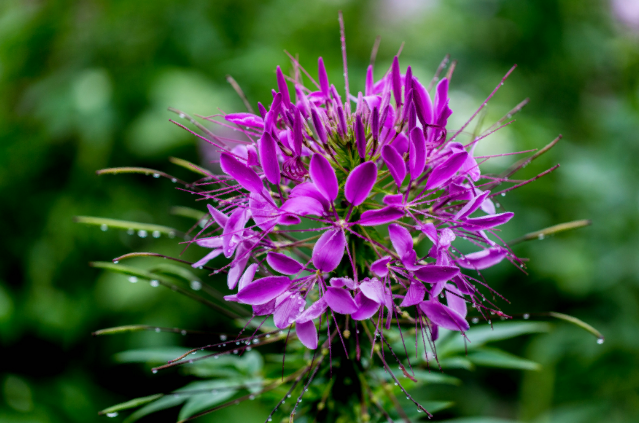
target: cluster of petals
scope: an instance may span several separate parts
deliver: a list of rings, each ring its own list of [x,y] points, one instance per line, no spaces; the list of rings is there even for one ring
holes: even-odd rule
[[[372,65],[368,68],[364,92],[343,101],[334,85],[330,86],[323,61],[319,59],[319,80],[314,91],[302,85],[300,77],[293,79],[294,93],[278,66],[277,85],[269,109],[259,104],[259,114],[241,113],[223,115],[227,124],[249,139],[232,148],[221,146],[220,164],[224,174],[215,177],[216,189],[203,193],[214,204],[209,206],[211,236],[195,238],[196,244],[212,250],[193,266],[200,267],[221,254],[231,260],[226,269],[228,288],[234,291],[225,300],[251,305],[255,316],[271,316],[278,329],[294,325],[298,339],[311,350],[318,347],[318,326],[341,313],[356,321],[376,318],[379,331],[408,307],[413,315],[425,316],[432,338],[436,340],[439,327],[464,333],[469,327],[466,318],[467,304],[481,305],[481,295],[474,285],[478,281],[460,270],[482,270],[513,256],[505,246],[493,240],[496,227],[512,219],[513,213],[497,213],[489,190],[481,190],[481,173],[471,147],[449,139],[446,127],[450,114],[447,78],[441,79],[434,89],[434,98],[408,67],[402,74],[397,56],[382,79],[374,81]],[[364,273],[356,263],[352,240],[361,239],[379,258],[368,264]],[[295,232],[311,238],[313,243],[311,256],[299,252],[304,239],[294,237]],[[475,251],[464,255],[452,245],[456,238],[467,240]],[[388,228],[388,240],[379,241],[368,236],[380,226]],[[430,250],[421,258],[415,248],[419,242],[430,243]],[[346,153],[357,159],[349,169],[340,158]],[[296,226],[307,220],[311,225]]]

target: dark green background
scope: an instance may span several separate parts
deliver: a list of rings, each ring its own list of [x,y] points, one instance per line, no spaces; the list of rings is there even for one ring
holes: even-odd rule
[[[518,254],[530,258],[528,277],[504,263],[486,274],[493,286],[513,302],[502,306],[508,314],[558,311],[572,314],[596,326],[607,338],[603,345],[576,327],[558,323],[550,333],[504,343],[500,346],[543,364],[542,372],[487,370],[455,374],[465,379],[462,387],[428,388],[432,399],[457,401],[455,406],[435,417],[485,416],[539,423],[639,422],[639,248],[638,223],[639,35],[615,19],[608,1],[583,0],[351,1],[41,1],[5,0],[0,3],[0,339],[2,345],[0,419],[4,422],[83,422],[101,420],[96,411],[114,403],[178,386],[172,377],[153,376],[138,366],[114,364],[110,357],[119,350],[152,345],[201,345],[203,340],[153,333],[94,339],[89,334],[99,328],[132,323],[210,329],[224,321],[217,314],[161,288],[130,284],[123,278],[87,267],[90,260],[106,260],[136,249],[178,254],[175,241],[146,239],[74,224],[73,215],[92,215],[187,227],[192,222],[168,214],[171,205],[204,206],[166,181],[142,176],[95,176],[96,168],[127,165],[147,166],[187,176],[166,160],[171,155],[203,163],[193,137],[168,122],[168,105],[202,115],[244,110],[224,77],[232,73],[253,103],[267,101],[275,82],[275,65],[291,69],[283,50],[298,54],[303,65],[316,76],[316,56],[323,55],[333,84],[342,89],[337,10],[344,9],[352,93],[363,89],[364,74],[375,35],[383,36],[375,75],[380,78],[403,41],[402,67],[411,64],[415,75],[428,80],[446,52],[459,62],[452,81],[452,129],[468,118],[514,62],[519,66],[489,106],[486,122],[490,124],[527,96],[531,101],[514,124],[484,141],[480,151],[494,153],[542,147],[560,133],[565,137],[552,151],[521,173],[528,178],[558,162],[562,166],[553,174],[499,200],[517,216],[503,233],[507,239],[563,221],[590,218],[592,227],[515,247]],[[256,401],[210,416],[208,421],[264,419],[269,405]],[[485,170],[499,170],[515,158],[498,159]],[[198,258],[205,250],[192,250],[185,257]]]

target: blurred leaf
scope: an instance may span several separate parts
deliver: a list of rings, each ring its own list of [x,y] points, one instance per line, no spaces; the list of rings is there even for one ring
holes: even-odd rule
[[[131,363],[135,362],[146,363],[166,363],[171,360],[184,354],[189,349],[177,347],[157,347],[159,348],[147,349],[140,349],[124,351],[114,354],[114,360],[121,363]]]
[[[209,359],[195,362],[191,365],[184,368],[185,372],[201,377],[211,377],[215,376],[220,377],[237,377],[242,375],[253,376],[261,373],[263,366],[263,360],[261,355],[255,351],[250,351],[239,357],[234,355],[224,355]]]
[[[503,419],[495,417],[465,417],[463,418],[459,418],[441,421],[441,423],[518,423],[520,421]]]
[[[568,222],[556,225],[543,229],[533,232],[527,234],[507,243],[511,246],[524,241],[533,240],[542,240],[546,237],[561,232],[569,230],[577,229],[583,227],[591,225],[592,222],[589,220],[578,220],[576,221]]]
[[[604,339],[605,339],[603,335],[596,329],[592,326],[585,322],[575,317],[561,313],[555,312],[549,312],[548,315],[555,318],[566,321],[580,327],[594,335],[598,338],[598,343],[603,343]]]
[[[219,391],[193,395],[181,409],[178,418],[181,420],[185,419],[199,412],[203,411],[229,399],[238,391],[235,390],[228,390],[224,391]]]
[[[442,368],[446,369],[461,368],[467,370],[473,370],[474,366],[472,362],[470,362],[467,358],[461,357],[449,357],[451,358],[439,359],[439,363]]]
[[[105,335],[118,334],[128,332],[134,332],[148,330],[152,326],[144,325],[127,325],[123,326],[116,327],[103,329],[93,332],[92,335],[96,336]]]
[[[127,230],[131,229],[139,232],[144,231],[144,236],[151,235],[157,238],[156,234],[164,234],[173,237],[180,233],[180,232],[173,228],[161,225],[149,224],[106,218],[83,216],[76,216],[74,219],[76,223],[86,224],[88,225],[99,226],[104,230],[111,228],[125,229]]]
[[[126,418],[123,423],[130,423],[135,421],[149,414],[162,410],[176,406],[186,401],[189,398],[186,396],[166,395],[136,411]]]
[[[167,263],[158,265],[149,270],[151,272],[175,277],[182,280],[183,280],[187,283],[194,281],[201,282],[201,279],[192,272],[187,268]]]
[[[211,176],[211,173],[203,168],[186,160],[179,158],[174,157],[170,157],[169,159],[171,163],[175,164],[189,170],[202,175],[207,176]]]
[[[504,351],[496,349],[483,348],[475,351],[469,352],[468,359],[475,364],[480,366],[527,370],[539,370],[542,368],[539,364],[529,360],[518,357]]]
[[[170,213],[174,215],[190,218],[197,220],[201,219],[208,214],[199,210],[188,207],[180,206],[175,206],[170,209]]]
[[[142,397],[130,400],[126,402],[115,405],[107,408],[100,411],[99,414],[108,414],[131,408],[137,407],[143,405],[161,398],[165,394],[157,394],[149,396]]]
[[[465,351],[466,347],[470,350],[477,348],[487,343],[511,338],[527,334],[546,332],[550,330],[550,324],[543,322],[502,322],[493,324],[492,328],[488,325],[471,328],[466,334],[470,342],[464,343],[463,337],[455,333],[437,346],[437,352],[441,358],[456,352]]]

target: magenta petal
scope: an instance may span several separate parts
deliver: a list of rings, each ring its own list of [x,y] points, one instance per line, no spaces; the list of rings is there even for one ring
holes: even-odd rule
[[[278,118],[281,106],[282,97],[281,93],[277,93],[274,98],[271,107],[269,111],[265,117],[265,131],[270,132],[277,129],[276,126],[277,118]]]
[[[354,129],[358,153],[361,159],[365,159],[366,155],[366,146],[367,146],[365,134],[365,130],[361,120],[361,115],[358,114],[356,117],[356,120]]]
[[[413,100],[415,104],[417,115],[424,128],[426,128],[428,124],[432,124],[434,119],[433,116],[433,107],[431,99],[429,94],[427,90],[413,77]]]
[[[225,225],[222,236],[223,244],[223,249],[225,257],[230,258],[233,254],[238,243],[241,241],[243,229],[250,218],[250,210],[238,208],[232,214]]]
[[[324,63],[322,57],[319,57],[318,62],[319,80],[321,93],[322,92],[328,99],[329,95],[329,83],[327,74]]]
[[[370,318],[379,310],[380,304],[372,300],[367,297],[360,291],[355,298],[356,303],[358,307],[357,311],[351,314],[351,318],[358,321],[365,320]]]
[[[383,224],[397,220],[403,217],[405,213],[402,209],[392,206],[388,206],[378,210],[370,210],[366,211],[361,215],[360,219],[357,223],[362,226],[374,226]]]
[[[384,277],[388,274],[389,270],[387,264],[393,259],[389,256],[385,256],[380,259],[376,261],[371,264],[371,271],[378,276],[383,277]]]
[[[384,204],[391,206],[396,206],[400,207],[403,205],[404,201],[404,194],[395,194],[391,195],[388,195],[384,196],[383,200],[382,200]]]
[[[209,248],[217,248],[222,247],[223,241],[222,242],[222,237],[218,236],[202,238],[196,240],[196,244],[202,247]]]
[[[395,102],[398,107],[400,106],[402,101],[401,92],[401,77],[399,64],[397,55],[395,56],[392,63],[391,70],[391,80],[393,95],[395,99]]]
[[[341,314],[349,314],[354,313],[358,309],[357,305],[347,290],[341,289],[342,288],[327,287],[323,297],[330,308],[335,312]]]
[[[287,277],[283,276],[271,276],[256,280],[251,283],[238,292],[237,297],[239,300],[247,304],[256,305],[263,304],[275,298],[287,290],[291,284],[291,280]]]
[[[461,151],[451,155],[448,159],[436,167],[435,167],[430,175],[426,184],[426,189],[430,189],[439,188],[459,170],[464,163],[469,154],[465,151]]]
[[[293,323],[300,314],[305,304],[305,300],[297,293],[291,295],[275,307],[275,310],[273,314],[273,319],[275,326],[281,329],[286,327]]]
[[[448,307],[455,311],[462,317],[466,317],[467,313],[467,305],[461,293],[457,288],[450,284],[447,284],[445,288],[446,290],[446,296]]]
[[[246,253],[243,243],[238,250],[237,257],[241,257],[239,259],[235,259],[232,263],[228,272],[227,277],[227,284],[230,289],[234,289],[238,282],[248,262],[250,255]]]
[[[312,350],[316,349],[318,345],[318,335],[317,330],[313,321],[308,321],[303,323],[297,322],[295,328],[297,337],[304,346]]]
[[[402,133],[399,133],[395,138],[392,144],[392,145],[397,151],[400,155],[402,155],[409,151],[409,144],[410,142],[407,136]]]
[[[303,136],[302,121],[303,117],[301,115],[299,108],[295,107],[294,113],[293,136],[293,148],[295,155],[299,156],[302,152]]]
[[[268,181],[274,184],[279,185],[281,177],[280,174],[279,162],[277,156],[277,151],[276,142],[268,132],[264,132],[258,143],[258,145],[261,163],[265,175]]]
[[[338,184],[335,172],[326,158],[319,154],[314,154],[311,159],[309,169],[310,177],[317,188],[329,202],[333,202],[337,198],[338,192]]]
[[[301,323],[307,322],[315,319],[319,317],[325,311],[328,306],[326,302],[322,297],[318,300],[301,313],[297,318],[296,322]]]
[[[434,244],[438,244],[438,239],[437,230],[433,223],[429,222],[421,226],[421,230]]]
[[[438,124],[444,123],[446,122],[442,120],[448,118],[447,112],[449,100],[448,95],[449,80],[447,78],[443,78],[438,84],[436,88],[436,94],[434,103],[435,111],[435,117]]]
[[[318,137],[322,144],[326,144],[327,140],[327,135],[326,130],[322,121],[314,106],[311,106],[311,114],[313,125],[318,136]]]
[[[389,145],[385,145],[382,149],[382,157],[399,189],[406,175],[406,166],[404,161],[402,157],[393,146]]]
[[[303,265],[296,260],[285,255],[280,253],[272,252],[267,252],[267,262],[271,268],[282,274],[291,275],[297,274],[299,272],[303,269]]]
[[[470,218],[463,222],[462,225],[464,228],[472,230],[480,230],[492,228],[503,224],[509,221],[515,214],[511,212],[506,212],[500,214],[490,215],[474,218]]]
[[[505,258],[508,251],[500,247],[493,247],[487,249],[466,255],[457,262],[458,265],[464,268],[474,269],[479,270],[487,268],[499,263]]]
[[[397,224],[390,224],[388,227],[389,234],[391,242],[394,248],[397,252],[400,257],[402,257],[409,251],[413,251],[413,240],[411,236],[409,231],[404,227]]]
[[[297,197],[290,198],[282,205],[281,210],[301,216],[311,215],[318,216],[322,216],[324,213],[324,208],[320,202],[314,198],[308,197],[299,196]]]
[[[289,198],[302,197],[310,197],[320,202],[324,210],[324,211],[328,212],[330,208],[330,203],[312,182],[305,182],[295,186],[290,193]]]
[[[249,113],[236,113],[232,114],[228,114],[224,116],[225,120],[226,120],[239,126],[245,126],[252,127],[260,129],[264,129],[264,122],[262,118],[253,114]]]
[[[427,265],[416,270],[414,273],[417,278],[424,282],[431,283],[436,283],[445,281],[449,280],[460,272],[459,268],[452,266],[431,265]]]
[[[409,171],[413,180],[418,179],[424,170],[426,159],[426,141],[421,128],[416,127],[412,129],[410,136],[409,159]]]
[[[422,283],[418,282],[412,281],[400,306],[402,307],[406,307],[414,305],[421,303],[424,299],[426,291],[425,287]]]
[[[253,315],[256,316],[264,316],[271,315],[275,309],[275,305],[276,301],[275,299],[272,300],[264,304],[258,305],[253,305]],[[227,298],[226,296],[225,299]]]
[[[241,290],[252,282],[258,267],[257,263],[252,263],[254,264],[249,265],[240,279],[238,285],[238,290]]]
[[[481,207],[482,204],[486,198],[490,193],[490,191],[486,191],[481,194],[475,197],[471,200],[467,202],[465,206],[454,216],[456,220],[464,219],[465,218]]]
[[[346,181],[344,190],[346,199],[354,206],[358,206],[365,201],[376,181],[377,175],[377,167],[374,163],[369,161],[359,165],[351,171]]]
[[[389,294],[387,290],[382,282],[375,278],[374,279],[364,282],[360,285],[360,289],[363,294],[370,299],[378,303],[383,304],[389,304]]]
[[[280,213],[276,207],[275,207],[262,196],[251,193],[249,200],[249,206],[251,213],[251,215],[257,226],[264,231],[269,231],[276,223],[280,217]]]
[[[314,246],[312,256],[313,263],[316,268],[323,272],[332,272],[339,264],[343,257],[346,244],[346,239],[344,233],[340,230],[327,230],[318,240]]]
[[[276,72],[277,82],[279,91],[282,95],[282,101],[286,106],[290,106],[291,102],[288,87],[285,79],[280,67],[277,65]]]
[[[429,319],[435,324],[449,330],[466,332],[469,328],[469,325],[465,318],[460,315],[455,311],[436,301],[425,301],[419,304],[419,306]]]
[[[211,260],[217,257],[223,253],[223,250],[220,248],[213,250],[203,257],[203,258],[196,262],[192,264],[192,268],[197,268],[201,267],[205,265]]]
[[[260,194],[264,187],[262,182],[257,173],[247,166],[236,159],[230,153],[222,152],[220,158],[220,163],[223,171],[236,180],[243,187],[249,191]]]
[[[345,277],[342,277],[338,278],[331,278],[329,282],[332,287],[340,288],[345,286],[349,289],[352,290],[356,288],[355,282],[350,278]]]
[[[219,226],[223,228],[225,226],[228,219],[228,216],[225,214],[216,209],[212,206],[211,205],[207,205],[209,212],[215,221]]]

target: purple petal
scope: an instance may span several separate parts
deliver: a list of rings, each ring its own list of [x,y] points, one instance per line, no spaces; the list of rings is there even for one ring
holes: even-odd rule
[[[264,187],[262,182],[257,173],[247,166],[236,159],[231,155],[229,153],[223,152],[220,157],[220,163],[223,171],[236,180],[243,187],[249,191],[260,194]]]
[[[297,337],[304,346],[312,350],[316,349],[318,345],[318,336],[317,329],[313,321],[308,321],[303,323],[297,322],[295,328]]]
[[[273,319],[275,326],[281,329],[286,327],[293,323],[303,310],[306,301],[298,294],[296,293],[289,296],[279,303],[276,302],[275,310],[273,314]]]
[[[230,289],[234,289],[238,282],[250,258],[250,254],[246,254],[246,248],[242,242],[238,250],[236,257],[240,257],[239,259],[235,259],[229,269],[227,276],[227,284]]]
[[[439,326],[435,324],[431,321],[429,325],[431,333],[431,339],[433,342],[437,340],[439,337]]]
[[[418,282],[412,281],[402,302],[400,305],[402,307],[406,307],[414,305],[421,303],[424,299],[426,291],[425,287],[422,283]]]
[[[382,149],[382,157],[399,189],[406,175],[406,166],[404,161],[402,157],[393,146],[389,145],[385,145]]]
[[[392,195],[388,195],[384,196],[383,200],[382,200],[384,204],[386,204],[390,206],[397,206],[401,207],[404,203],[404,194],[396,194]]]
[[[332,167],[326,158],[319,154],[313,154],[310,162],[309,171],[310,176],[313,182],[319,191],[329,202],[333,202],[337,198],[338,192],[338,184],[336,175]]]
[[[401,256],[401,259],[402,263],[408,271],[414,271],[422,267],[420,266],[422,265],[416,265],[417,257],[417,253],[413,250],[407,250],[405,254]]]
[[[258,101],[258,109],[261,117],[264,118],[266,115],[267,111],[266,109],[261,102]]]
[[[287,276],[271,276],[256,280],[251,283],[238,292],[237,297],[239,300],[247,304],[256,305],[267,303],[286,291],[292,282]]]
[[[409,151],[409,142],[410,144],[408,137],[402,133],[399,133],[395,138],[392,144],[392,145],[397,151],[400,155],[402,155]]]
[[[452,266],[428,265],[416,270],[414,273],[417,278],[424,282],[431,283],[436,283],[445,281],[449,280],[460,272],[459,268]]]
[[[275,305],[276,301],[275,299],[272,300],[264,304],[258,305],[253,305],[253,315],[256,316],[264,316],[271,315],[275,309]],[[226,296],[225,299],[227,298]]]
[[[209,248],[217,248],[222,247],[222,239],[220,236],[217,236],[213,237],[201,238],[196,240],[196,244],[202,247]]]
[[[282,205],[281,210],[297,215],[304,216],[308,215],[321,216],[324,214],[324,208],[320,202],[316,199],[311,197],[295,196],[297,197],[290,198]]]
[[[384,286],[382,282],[375,278],[360,284],[360,289],[363,294],[368,298],[378,303],[383,304],[389,304],[389,294],[387,290]]]
[[[268,132],[264,132],[258,143],[259,153],[262,167],[267,180],[273,184],[279,185],[281,177],[279,163],[277,156],[277,149],[275,141]]]
[[[282,95],[282,100],[284,104],[288,107],[292,104],[291,103],[288,87],[285,79],[280,67],[278,65],[276,71],[278,89]]]
[[[345,277],[341,277],[339,278],[331,278],[329,282],[331,286],[338,288],[344,287],[345,285],[348,289],[352,290],[356,288],[355,282],[350,278]]]
[[[320,202],[325,212],[328,212],[330,208],[330,203],[312,182],[305,182],[295,186],[290,193],[289,198],[304,197],[310,197]]]
[[[467,314],[467,306],[466,301],[462,298],[462,294],[457,288],[450,284],[446,284],[446,296],[448,307],[455,311],[461,316],[465,318]]]
[[[365,92],[366,96],[369,96],[373,94],[374,79],[373,70],[373,65],[369,65],[367,69],[367,71],[365,83]]]
[[[274,97],[271,107],[265,118],[265,131],[272,132],[277,129],[275,124],[279,115],[280,109],[281,107],[282,97],[281,93],[277,93]]]
[[[511,212],[506,212],[498,214],[483,216],[475,218],[470,218],[462,223],[462,227],[472,230],[478,230],[489,229],[503,224],[509,221],[515,214]]]
[[[300,156],[302,152],[303,137],[302,126],[302,121],[303,119],[299,110],[299,108],[295,107],[294,115],[293,134],[293,148],[295,155]]]
[[[394,98],[395,98],[395,102],[398,108],[400,106],[402,101],[401,96],[401,77],[399,64],[397,55],[395,56],[392,63],[391,72],[392,89]]]
[[[370,318],[379,310],[380,304],[372,300],[367,297],[361,292],[356,295],[355,300],[358,307],[357,311],[351,314],[351,318],[358,321],[365,320]]]
[[[468,153],[464,151],[460,151],[451,155],[446,161],[434,168],[426,184],[426,188],[428,190],[440,187],[458,171],[464,163],[468,155]]]
[[[219,211],[212,206],[211,205],[207,205],[209,212],[215,221],[219,226],[223,228],[226,224],[228,220],[228,216],[225,214]]]
[[[390,224],[388,228],[390,239],[393,246],[397,252],[400,257],[404,256],[408,251],[413,251],[413,241],[409,231],[405,228],[397,224]]]
[[[275,270],[280,273],[288,275],[293,275],[298,273],[303,269],[303,265],[296,260],[285,255],[280,253],[268,252],[267,255],[267,263]]]
[[[314,246],[312,256],[313,263],[316,268],[323,272],[332,272],[339,264],[343,257],[346,244],[346,239],[344,233],[340,230],[327,230],[318,240]]]
[[[444,228],[441,232],[439,239],[439,242],[441,246],[445,247],[449,247],[456,238],[455,234],[452,230],[448,228]]]
[[[393,206],[388,206],[378,210],[370,210],[366,211],[361,215],[360,220],[356,223],[362,226],[375,226],[383,224],[397,220],[403,217],[405,213],[403,210]]]
[[[389,270],[387,265],[392,259],[393,258],[389,256],[385,256],[380,259],[376,261],[371,264],[371,271],[378,276],[383,277],[384,277],[388,274]]]
[[[259,228],[265,231],[269,231],[277,222],[280,216],[280,212],[271,203],[267,201],[261,196],[251,193],[249,200],[249,208],[253,219]]]
[[[500,247],[491,247],[491,248],[465,255],[465,257],[458,260],[457,264],[464,268],[474,269],[479,270],[487,268],[499,263],[507,256],[507,250]]]
[[[242,276],[239,281],[238,286],[238,290],[241,290],[252,282],[258,267],[257,263],[253,263],[247,268]]]
[[[371,130],[373,138],[373,139],[377,140],[379,136],[379,112],[377,107],[374,107],[372,112],[371,121],[370,126],[371,124]]]
[[[245,126],[252,127],[260,129],[264,129],[264,122],[262,118],[253,114],[249,113],[236,113],[232,114],[228,114],[224,116],[225,120],[226,120],[239,126]]]
[[[329,83],[327,74],[324,63],[322,57],[319,57],[318,62],[319,77],[320,89],[327,99],[329,96]]]
[[[220,247],[219,249],[215,249],[210,252],[201,259],[198,261],[192,264],[192,268],[197,268],[201,267],[205,265],[211,260],[215,258],[223,253],[223,251]]]
[[[452,112],[448,106],[449,100],[448,96],[448,92],[449,82],[447,78],[443,78],[438,84],[436,88],[436,94],[434,103],[435,111],[436,124],[441,126],[445,126],[448,118]]]
[[[323,297],[330,308],[335,312],[341,314],[349,314],[354,313],[358,309],[357,305],[347,290],[341,289],[342,288],[327,287]]]
[[[433,123],[433,105],[428,91],[413,77],[413,101],[415,105],[417,115],[424,128]]]
[[[481,205],[481,210],[490,215],[492,215],[496,213],[496,209],[494,204],[491,199],[488,198],[484,200],[484,201]]]
[[[238,208],[233,212],[224,228],[222,236],[223,242],[223,249],[225,257],[230,258],[233,254],[237,245],[241,241],[243,229],[250,218],[250,213],[249,209]]]
[[[319,317],[325,311],[328,306],[326,302],[323,298],[321,298],[310,306],[298,316],[296,322],[301,323],[313,320]]]
[[[404,77],[404,103],[408,105],[411,100],[412,93],[410,92],[412,89],[412,82],[413,78],[412,74],[412,70],[411,66],[408,66]]]
[[[453,310],[436,301],[424,301],[418,305],[429,319],[435,324],[449,330],[466,332],[469,328],[469,325],[465,318]]]
[[[327,140],[327,134],[322,121],[317,112],[315,107],[311,107],[311,115],[314,127],[319,138],[322,144],[326,144]]]
[[[361,116],[358,114],[356,117],[355,127],[354,129],[358,153],[361,159],[365,159],[366,155],[366,140],[364,127],[361,120]]]
[[[464,219],[478,209],[482,204],[486,198],[490,193],[490,191],[486,191],[481,194],[475,197],[471,200],[467,202],[465,206],[455,215],[454,219],[459,220]]]
[[[376,181],[377,175],[377,167],[374,162],[369,161],[359,165],[351,171],[346,181],[344,190],[346,199],[354,206],[358,206],[365,201]]]
[[[417,179],[423,173],[426,159],[426,142],[421,128],[415,128],[411,130],[410,137],[409,168],[410,173],[413,180]]]
[[[428,223],[422,225],[420,229],[434,244],[438,244],[439,240],[438,239],[438,233],[436,228],[432,222],[428,222]]]

